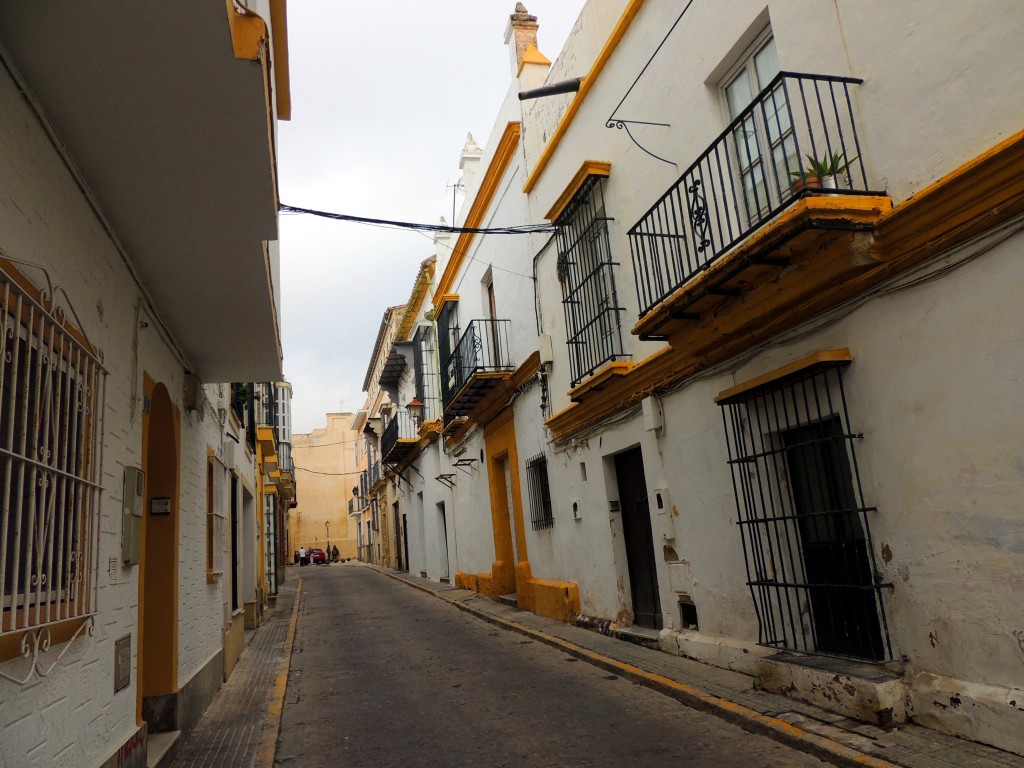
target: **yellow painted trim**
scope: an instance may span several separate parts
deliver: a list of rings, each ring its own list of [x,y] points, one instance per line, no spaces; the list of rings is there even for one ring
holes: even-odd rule
[[[263,42],[267,36],[267,27],[263,19],[257,14],[237,0],[225,0],[234,56],[239,59],[250,60],[259,60]]]
[[[908,198],[879,220],[876,226],[876,248],[885,255],[887,261],[912,257],[918,262],[942,251],[982,230],[995,226],[1019,212],[1024,195],[1024,129],[980,154]]]
[[[290,662],[297,626],[297,619],[302,593],[302,580],[299,576],[291,615],[273,688],[264,717],[265,722],[255,760],[253,764],[254,768],[273,768],[276,749],[276,742],[280,732],[280,726],[290,667]]]
[[[515,425],[512,408],[508,407],[484,429],[484,436],[495,559],[492,565],[491,597],[496,598],[503,594],[514,592],[523,596],[522,602],[530,603],[525,584],[529,577],[529,560],[526,542]],[[505,473],[497,471],[503,461],[508,463],[508,486]],[[519,606],[530,610],[530,605]],[[512,509],[507,508],[511,499]]]
[[[490,163],[484,175],[479,189],[472,203],[463,226],[467,228],[476,228],[480,226],[499,188],[502,180],[514,156],[519,143],[521,132],[521,123],[512,121],[508,123],[498,143]],[[444,297],[451,292],[463,261],[467,254],[475,236],[473,233],[462,232],[459,236],[436,289],[436,296]],[[440,308],[439,300],[435,297],[435,308]]]
[[[291,106],[289,54],[287,19],[287,0],[270,0],[270,24],[272,32],[274,78],[278,120],[291,120]]]
[[[589,378],[569,391],[570,399],[574,401],[582,401],[588,394],[602,389],[614,378],[627,375],[636,365],[630,361],[614,361],[605,365]]]
[[[818,352],[724,390],[715,397],[715,404],[721,404],[742,395],[777,381],[788,378],[809,368],[824,364],[833,363],[840,364],[853,362],[853,355],[848,348],[819,351]]]
[[[550,60],[539,51],[535,44],[530,44],[526,49],[517,71],[517,76],[521,74],[526,64],[532,64],[550,66]]]
[[[611,169],[611,163],[606,161],[585,160],[566,188],[557,199],[549,211],[545,214],[544,218],[550,221],[556,221],[561,214],[590,176],[596,176],[609,177]]]
[[[153,409],[142,416],[141,468],[146,476],[145,509],[142,518],[142,554],[137,577],[137,611],[136,672],[135,676],[137,725],[142,723],[142,704],[144,696],[171,693],[178,691],[178,660],[179,570],[181,501],[181,423],[180,412],[165,384],[156,381],[144,370],[143,375],[143,394],[152,404],[159,386],[166,394],[169,411],[170,435],[157,436],[169,441],[163,446],[162,461],[173,461],[173,471],[168,479],[167,490],[172,500],[172,514],[169,520],[161,520],[162,527],[170,527],[169,535],[172,552],[160,551],[163,556],[159,561],[149,560],[158,551],[150,546],[152,517],[148,508],[154,492],[152,486],[158,473],[156,468],[150,465],[150,443],[153,438]],[[171,629],[159,634],[160,626],[146,630],[146,582],[168,585],[171,592],[170,605],[159,605],[158,623]],[[148,645],[150,658],[158,656],[168,661],[158,669],[151,667],[147,679],[145,662]]]
[[[459,294],[445,294],[435,293],[434,303],[435,311],[435,318],[446,303],[457,303],[459,300]]]
[[[524,193],[529,193],[537,183],[587,96],[613,53],[644,3],[644,0],[631,0],[628,4],[589,72],[585,77],[579,90],[567,109],[530,174],[523,188]]]
[[[414,284],[413,290],[400,323],[396,339],[405,340],[408,336],[422,307],[430,285],[430,281],[435,271],[436,261],[433,256],[421,266]]]

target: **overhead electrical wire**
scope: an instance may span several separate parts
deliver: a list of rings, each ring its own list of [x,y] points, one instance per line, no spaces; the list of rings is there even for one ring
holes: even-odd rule
[[[425,232],[463,234],[501,234],[516,235],[551,232],[555,232],[555,226],[548,224],[532,224],[503,227],[459,227],[442,224],[425,224],[358,216],[324,211],[280,204],[279,211],[284,214],[290,213],[310,215],[334,220]]]

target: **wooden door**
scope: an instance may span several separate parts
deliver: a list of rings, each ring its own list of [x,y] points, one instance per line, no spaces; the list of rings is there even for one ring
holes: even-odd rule
[[[636,625],[660,630],[663,625],[655,561],[655,553],[642,453],[639,447],[615,456],[615,464],[633,605],[634,620]]]

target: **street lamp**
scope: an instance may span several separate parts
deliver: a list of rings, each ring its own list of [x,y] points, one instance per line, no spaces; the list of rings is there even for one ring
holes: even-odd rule
[[[413,421],[417,426],[420,424],[424,411],[424,405],[416,396],[407,404],[406,409]]]
[[[329,563],[330,559],[330,554],[331,550],[329,529],[330,527],[330,521],[325,521],[327,532],[327,537],[326,556]]]

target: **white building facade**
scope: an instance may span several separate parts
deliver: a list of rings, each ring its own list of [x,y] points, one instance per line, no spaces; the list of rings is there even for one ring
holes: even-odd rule
[[[430,505],[446,505],[448,567],[456,583],[552,616],[657,638],[663,649],[759,676],[760,684],[878,724],[913,721],[1022,754],[1021,593],[1013,581],[1022,564],[1018,450],[1022,323],[1013,301],[1022,288],[1023,140],[1019,73],[1002,60],[1023,29],[1024,13],[1000,0],[969,8],[863,2],[692,2],[592,0],[553,65],[535,47],[536,20],[519,7],[506,32],[515,77],[483,152],[463,152],[467,197],[457,224],[473,228],[553,225],[553,231],[511,236],[459,232],[451,248],[439,247],[432,311],[441,411],[437,434],[417,432],[419,472],[408,472],[413,516],[406,567],[440,579]],[[558,84],[564,93],[519,100],[516,93]],[[406,402],[409,381],[398,378],[398,402]]]
[[[0,387],[0,711],[0,764],[23,766],[144,766],[191,729],[242,651],[244,611],[264,575],[262,553],[255,551],[261,478],[235,409],[235,388],[213,382],[280,380],[274,138],[277,117],[288,115],[287,55],[282,3],[256,2],[254,12],[220,6],[188,11],[163,7],[49,9],[20,5],[0,9],[0,306],[3,378]]]

